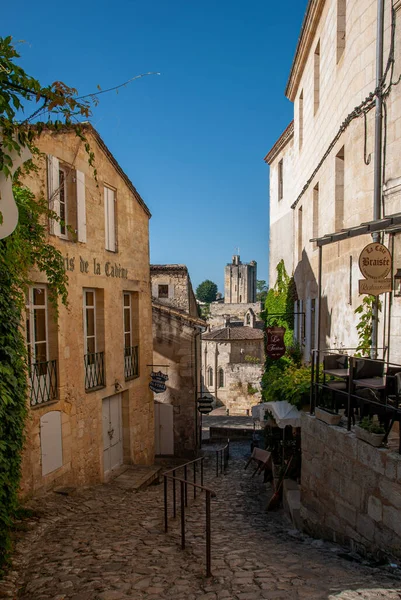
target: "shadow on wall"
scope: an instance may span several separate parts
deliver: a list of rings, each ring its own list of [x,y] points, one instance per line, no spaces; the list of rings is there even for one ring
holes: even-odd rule
[[[303,300],[304,312],[306,312],[306,299],[316,299],[316,311],[318,310],[318,284],[307,254],[304,249],[302,252],[302,260],[298,263],[294,273],[294,277],[298,298]],[[326,340],[331,338],[332,313],[328,309],[328,303],[327,296],[322,293],[321,302],[321,323],[320,340],[322,349],[326,348],[327,345]],[[318,317],[316,312],[316,341],[319,334],[317,331],[318,323]],[[310,335],[310,332],[305,332],[305,335]]]

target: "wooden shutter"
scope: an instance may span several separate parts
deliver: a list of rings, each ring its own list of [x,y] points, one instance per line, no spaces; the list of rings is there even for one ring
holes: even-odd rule
[[[116,247],[115,230],[115,193],[112,189],[105,187],[104,190],[105,214],[105,245],[106,249],[111,251],[115,251]]]
[[[86,234],[86,208],[85,185],[85,176],[83,172],[76,170],[76,187],[77,209],[77,219],[78,241],[81,242],[86,243],[87,239]]]
[[[59,160],[55,157],[51,155],[48,155],[48,195],[49,209],[55,212],[60,217],[59,178]],[[52,218],[50,221],[50,233],[57,236],[61,236],[60,223]]]

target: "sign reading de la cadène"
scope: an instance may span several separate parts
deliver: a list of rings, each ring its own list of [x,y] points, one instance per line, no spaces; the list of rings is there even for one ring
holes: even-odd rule
[[[359,258],[359,267],[361,272],[365,279],[359,280],[359,293],[377,296],[382,293],[389,292],[392,290],[392,279],[387,277],[391,270],[392,260],[391,254],[386,246],[376,242],[374,242],[367,245],[362,251]]]
[[[285,354],[286,348],[284,342],[284,336],[286,329],[283,327],[266,327],[266,352],[267,356],[273,360],[276,360],[280,358]]]
[[[67,254],[64,258],[64,267],[67,272],[74,272],[76,268],[82,273],[96,275],[106,275],[106,277],[128,279],[128,269],[124,268],[119,264],[110,262],[106,262],[104,265],[98,262],[96,258],[91,261],[87,261],[80,256],[78,261],[75,256],[70,256]]]

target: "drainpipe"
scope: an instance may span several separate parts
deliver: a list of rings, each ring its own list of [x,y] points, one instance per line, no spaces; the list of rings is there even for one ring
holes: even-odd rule
[[[376,107],[375,116],[374,166],[374,189],[373,220],[381,219],[382,186],[382,131],[383,109],[382,87],[383,67],[384,20],[384,0],[378,0],[377,5],[377,31],[376,54],[376,88],[377,94],[375,102]],[[371,352],[371,358],[377,358],[378,332],[378,305],[377,298],[373,306]],[[374,242],[380,242],[380,233],[375,233],[371,236]]]

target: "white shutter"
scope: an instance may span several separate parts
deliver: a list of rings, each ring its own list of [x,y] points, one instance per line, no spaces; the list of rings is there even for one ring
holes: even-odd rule
[[[76,187],[77,209],[77,219],[78,241],[81,242],[86,243],[87,239],[86,234],[86,209],[85,186],[85,176],[83,172],[76,170]]]
[[[51,155],[48,155],[48,195],[49,209],[55,212],[59,216],[60,216],[59,181],[59,160],[55,157]],[[50,219],[50,233],[59,236],[61,235],[60,224],[57,220]]]
[[[61,411],[50,411],[42,416],[40,420],[41,457],[42,459],[42,476],[46,475],[61,467],[63,465],[62,438],[62,432]]]
[[[115,194],[113,190],[109,188],[105,187],[104,190],[105,214],[105,246],[107,250],[115,251]]]

